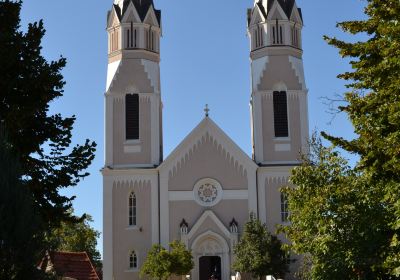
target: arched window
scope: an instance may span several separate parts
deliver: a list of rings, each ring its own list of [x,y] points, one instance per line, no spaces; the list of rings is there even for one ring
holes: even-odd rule
[[[137,269],[138,267],[138,260],[137,255],[135,251],[132,251],[129,256],[129,269]]]
[[[136,196],[134,192],[131,192],[129,196],[129,226],[136,226]]]

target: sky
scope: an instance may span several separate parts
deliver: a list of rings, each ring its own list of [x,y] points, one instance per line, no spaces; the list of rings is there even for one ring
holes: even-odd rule
[[[163,106],[164,159],[203,118],[205,104],[209,104],[211,117],[247,154],[251,155],[250,117],[249,104],[251,88],[250,81],[249,43],[246,30],[246,10],[253,6],[253,0],[154,0],[156,8],[162,10],[161,73],[161,86]],[[66,82],[64,96],[51,104],[50,113],[62,113],[65,117],[73,115],[77,117],[73,132],[73,144],[83,143],[87,138],[95,141],[98,145],[95,160],[87,171],[91,174],[76,187],[61,191],[65,195],[78,197],[73,201],[76,215],[89,214],[95,219],[91,226],[102,232],[102,177],[100,171],[104,164],[104,97],[107,69],[107,50],[106,15],[114,0],[70,0],[66,1],[44,0],[24,0],[21,18],[21,29],[25,31],[28,23],[43,19],[47,31],[42,43],[42,54],[49,61],[58,59],[62,55],[68,62],[62,73]],[[345,91],[344,82],[335,77],[340,73],[351,70],[347,61],[340,58],[337,51],[323,40],[323,35],[335,36],[347,40],[355,39],[336,28],[336,22],[365,18],[362,11],[366,1],[358,0],[297,0],[297,5],[302,8],[305,27],[303,33],[304,64],[307,87],[309,91],[309,111],[310,133],[316,130],[347,138],[354,137],[352,128],[345,115],[331,115],[324,98],[334,98]],[[97,247],[102,251],[102,237]]]

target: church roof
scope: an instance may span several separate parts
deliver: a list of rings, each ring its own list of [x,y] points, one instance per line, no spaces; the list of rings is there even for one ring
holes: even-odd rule
[[[268,15],[271,10],[273,5],[275,1],[277,1],[289,19],[291,15],[296,1],[294,0],[268,0],[267,3],[267,7],[264,7],[263,2],[262,0],[259,0],[256,4],[259,8],[263,14],[266,19]],[[248,23],[250,23],[251,15],[251,10],[249,10],[248,15]],[[303,20],[301,8],[298,8],[298,11],[302,20]]]
[[[151,6],[155,7],[154,6],[153,0],[124,0],[123,9],[121,15],[122,18],[124,14],[128,7],[130,2],[134,2],[133,3],[142,21],[144,20],[147,14],[147,13]],[[154,9],[159,25],[161,25],[161,11],[159,10]]]
[[[186,153],[199,141],[207,135],[213,138],[229,155],[246,169],[256,170],[258,166],[256,164],[229,136],[207,115],[191,132],[172,152],[164,161],[160,166],[161,169],[169,169],[168,165],[169,166],[174,165],[179,159],[184,158]]]
[[[52,252],[47,252],[45,257],[44,257],[39,265],[39,268],[44,271],[50,266],[53,269],[57,276],[68,277],[72,279],[83,280],[100,280],[100,279],[86,252],[60,252],[54,251]]]

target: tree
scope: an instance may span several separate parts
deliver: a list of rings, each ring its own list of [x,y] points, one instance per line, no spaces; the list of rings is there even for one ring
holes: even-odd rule
[[[102,265],[100,252],[96,248],[97,244],[97,240],[100,236],[100,232],[97,231],[91,227],[89,223],[94,221],[90,215],[85,215],[85,219],[77,223],[69,222],[69,221],[61,223],[60,227],[56,228],[52,230],[48,237],[48,241],[50,245],[51,250],[58,251],[77,252],[81,252],[85,251],[88,255],[92,262],[96,268],[101,269]]]
[[[334,147],[328,149],[319,144],[311,159],[305,159],[303,166],[294,169],[291,181],[299,187],[295,189],[285,189],[289,197],[290,220],[292,225],[284,229],[297,252],[309,254],[311,261],[311,273],[315,279],[400,279],[400,150],[398,146],[400,139],[400,17],[400,2],[396,0],[367,0],[367,5],[365,9],[366,19],[339,23],[338,27],[349,34],[367,36],[364,41],[346,42],[335,38],[325,37],[328,43],[338,49],[341,56],[349,59],[353,70],[337,76],[347,82],[348,92],[344,94],[344,105],[338,107],[339,111],[344,112],[352,123],[356,135],[355,139],[349,140],[324,133],[321,134],[332,143]],[[338,153],[334,146],[358,156],[360,160],[354,168],[349,167],[347,163]]]
[[[173,241],[175,242],[170,243],[171,253],[159,244],[154,244],[150,251],[149,251],[146,259],[141,269],[140,274],[141,277],[147,276],[151,278],[151,279],[164,280],[168,279],[171,275],[179,276],[188,274],[193,269],[194,265],[191,252],[186,249],[185,245],[177,241]]]
[[[185,245],[182,242],[174,241],[170,243],[171,253],[170,251],[171,268],[171,273],[174,275],[180,276],[189,274],[192,269],[193,269],[194,265],[193,258],[191,252],[192,251],[187,250]]]
[[[44,225],[57,224],[64,219],[77,220],[67,211],[71,208],[74,197],[69,198],[60,194],[61,189],[77,185],[80,180],[89,174],[83,171],[89,166],[93,159],[96,144],[88,140],[82,145],[77,145],[70,150],[73,125],[76,117],[63,118],[60,114],[49,115],[49,104],[63,95],[63,87],[65,83],[61,71],[66,64],[66,60],[62,57],[57,61],[47,62],[41,54],[41,41],[45,33],[42,20],[29,25],[26,33],[19,31],[20,25],[20,11],[22,2],[6,0],[0,2],[0,89],[0,122],[6,125],[11,149],[17,154],[22,174],[25,179],[25,184],[30,190],[34,197],[34,205],[40,212]]]
[[[367,20],[349,21],[337,24],[342,30],[351,34],[367,34],[369,40],[352,43],[346,42],[333,38],[325,37],[329,44],[338,48],[342,57],[350,58],[353,71],[342,74],[338,77],[348,82],[349,91],[344,96],[346,104],[338,109],[347,114],[354,127],[357,137],[352,140],[331,136],[326,133],[322,134],[335,145],[359,156],[360,160],[357,167],[368,180],[368,184],[378,192],[383,192],[382,202],[392,215],[383,221],[393,229],[387,234],[392,242],[385,253],[386,259],[384,265],[393,275],[400,276],[400,150],[398,146],[400,139],[400,24],[400,2],[396,0],[369,0],[365,12]]]
[[[233,267],[234,270],[242,273],[250,273],[255,278],[262,279],[263,276],[272,275],[282,278],[288,270],[287,257],[286,252],[282,249],[282,245],[278,238],[268,232],[266,225],[264,225],[256,218],[254,214],[250,214],[250,220],[245,225],[243,235],[237,245],[235,246],[234,251],[236,258]]]
[[[332,147],[328,148],[324,147],[318,138],[313,137],[310,155],[303,158],[303,164],[292,171],[291,181],[296,187],[288,187],[283,190],[288,197],[289,215],[290,224],[281,227],[291,242],[291,250],[299,254],[304,254],[311,263],[309,279],[317,280],[352,279],[394,279],[383,266],[386,251],[390,244],[388,236],[390,229],[389,222],[392,217],[385,204],[381,203],[383,191],[378,188],[371,188],[368,179],[361,172],[350,167],[347,161]]]
[[[40,229],[41,222],[40,217],[34,207],[33,197],[30,191],[26,188],[22,179],[18,160],[11,150],[0,124],[0,127],[0,211],[0,279],[48,279],[36,269],[37,264],[41,257],[44,251],[45,243],[44,236]]]

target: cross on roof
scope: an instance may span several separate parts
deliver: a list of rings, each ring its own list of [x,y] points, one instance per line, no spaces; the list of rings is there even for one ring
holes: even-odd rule
[[[210,110],[208,106],[208,104],[206,104],[205,106],[204,113],[205,111],[205,116],[208,117],[209,115]]]

